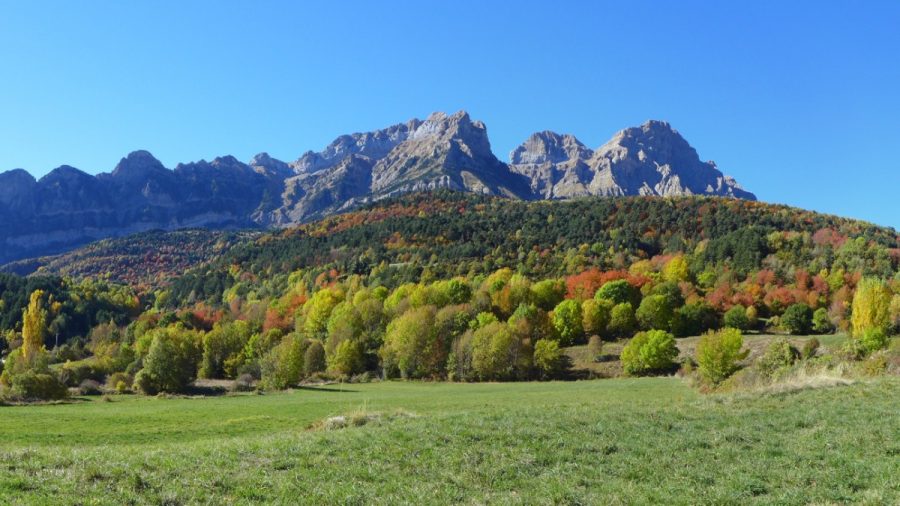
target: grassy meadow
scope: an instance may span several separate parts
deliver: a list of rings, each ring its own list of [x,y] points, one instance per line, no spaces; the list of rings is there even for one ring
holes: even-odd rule
[[[4,504],[440,504],[627,504],[650,503],[683,504],[897,504],[900,499],[900,421],[897,409],[900,379],[883,377],[846,386],[776,394],[700,395],[678,377],[567,382],[469,384],[402,382],[338,385],[263,395],[243,394],[201,398],[93,397],[55,405],[0,407],[0,498]],[[326,430],[321,421],[337,415],[348,415],[346,428]]]

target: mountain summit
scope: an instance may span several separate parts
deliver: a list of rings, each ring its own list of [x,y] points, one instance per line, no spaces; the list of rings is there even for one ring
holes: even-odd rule
[[[722,174],[713,161],[703,162],[684,138],[666,122],[649,121],[638,127],[629,128],[619,132],[607,143],[595,150],[588,149],[572,135],[562,135],[552,132],[535,133],[510,154],[511,169],[529,179],[532,191],[541,198],[554,199],[596,195],[609,196],[642,195],[674,196],[679,195],[717,195],[755,200],[755,195],[746,191],[731,178]]]
[[[436,112],[423,121],[416,119],[371,132],[342,135],[319,152],[307,152],[293,162],[284,162],[261,152],[246,164],[231,156],[180,164],[171,171],[146,151],[136,151],[123,158],[111,172],[93,176],[67,165],[56,169],[37,181],[21,168],[0,174],[0,262],[63,251],[94,240],[154,229],[280,227],[312,220],[384,198],[414,191],[446,189],[522,199],[565,199],[584,196],[663,195],[709,195],[756,199],[731,178],[722,174],[713,162],[702,162],[693,147],[666,122],[654,121],[618,132],[610,141],[593,151],[571,135],[546,131],[535,133],[510,153],[510,163],[501,162],[492,151],[485,124],[460,111],[453,114]]]

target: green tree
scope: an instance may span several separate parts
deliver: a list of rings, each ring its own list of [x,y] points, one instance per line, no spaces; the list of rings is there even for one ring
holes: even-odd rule
[[[629,303],[633,305],[638,303],[640,298],[639,292],[626,280],[616,280],[605,283],[595,294],[595,299],[603,299],[611,301],[616,304]]]
[[[328,371],[341,376],[350,376],[357,373],[362,372],[363,364],[362,352],[359,343],[351,340],[345,340],[338,345],[335,351],[328,359]]]
[[[277,345],[266,353],[260,361],[261,383],[265,388],[276,389],[285,389],[299,382],[304,371],[304,361],[305,353],[311,345],[307,340],[296,334],[289,334]]]
[[[738,362],[744,359],[749,354],[749,350],[742,350],[743,344],[743,338],[740,330],[732,328],[726,328],[715,332],[710,332],[701,337],[696,349],[695,359],[698,365],[698,369],[702,378],[709,383],[715,385],[726,379],[738,369]]]
[[[724,326],[737,329],[743,331],[747,330],[750,326],[750,322],[747,316],[747,310],[741,305],[735,305],[726,312],[723,318]]]
[[[396,370],[404,378],[418,378],[441,375],[445,369],[450,342],[445,342],[441,339],[435,322],[436,310],[434,306],[423,306],[425,307],[411,309],[390,323],[385,336],[385,341],[380,353],[386,375]]]
[[[636,328],[637,324],[631,303],[626,302],[615,305],[611,311],[610,321],[608,328],[611,335],[618,337],[624,337],[633,334]]]
[[[813,318],[813,310],[807,305],[802,303],[798,303],[790,306],[786,309],[780,320],[781,326],[791,334],[800,335],[808,334],[812,328]]]
[[[609,323],[612,309],[614,305],[611,301],[605,300],[587,299],[582,303],[583,325],[585,333],[592,335],[601,335],[606,333],[606,329]]]
[[[635,315],[637,320],[642,328],[649,329],[668,330],[674,313],[674,309],[668,296],[662,295],[650,295],[643,299]]]
[[[327,366],[325,349],[321,342],[317,340],[312,340],[304,355],[303,368],[303,372],[306,377],[312,376],[314,374],[320,373],[325,371]]]
[[[143,367],[135,377],[135,385],[144,393],[153,395],[159,392],[182,392],[196,377],[198,363],[201,353],[197,333],[177,327],[162,328],[152,332],[152,340],[147,355],[143,360]]]
[[[630,375],[643,375],[655,372],[663,372],[673,368],[675,364],[674,360],[678,356],[678,352],[673,335],[662,330],[651,330],[636,334],[624,347],[620,357],[624,370]]]
[[[835,328],[829,317],[828,312],[825,308],[819,308],[813,313],[812,326],[813,331],[820,334],[827,334],[833,332]]]
[[[329,319],[333,310],[343,299],[342,295],[338,290],[331,288],[324,288],[314,293],[307,303],[303,306],[304,322],[304,327],[310,336],[324,337]]]
[[[564,346],[570,346],[580,341],[584,335],[583,322],[583,317],[581,305],[575,300],[570,299],[563,301],[557,305],[553,312],[551,320],[553,325],[558,333],[560,338],[560,344]]]
[[[533,359],[535,367],[540,371],[541,375],[544,379],[551,379],[559,376],[563,367],[563,357],[562,352],[557,341],[546,339],[540,339],[535,345]]]
[[[531,285],[531,289],[534,302],[537,306],[545,311],[550,311],[564,299],[566,292],[565,282],[560,279],[548,279],[537,282]]]
[[[471,366],[473,371],[478,378],[484,380],[505,380],[514,379],[526,361],[520,341],[506,324],[497,322],[489,324],[475,331],[471,340]]]

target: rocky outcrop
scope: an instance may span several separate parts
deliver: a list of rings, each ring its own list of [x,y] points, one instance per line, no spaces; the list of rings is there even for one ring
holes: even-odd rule
[[[755,199],[753,194],[744,190],[735,180],[721,173],[712,161],[703,162],[684,138],[666,122],[649,121],[640,126],[619,131],[610,141],[594,151],[587,149],[575,137],[547,132],[534,134],[510,154],[512,170],[527,177],[534,192],[544,198],[567,198],[596,195],[604,196],[645,195],[673,196],[678,195],[711,195]]]
[[[170,230],[195,226],[215,229],[284,226],[312,220],[402,193],[440,188],[525,199],[561,199],[593,195],[716,195],[751,199],[756,198],[718,170],[713,162],[702,162],[693,148],[666,123],[653,121],[620,132],[598,150],[589,149],[571,135],[536,132],[510,154],[510,164],[499,161],[492,152],[485,125],[461,111],[454,114],[434,113],[423,121],[415,119],[377,131],[340,136],[320,152],[308,152],[290,164],[260,152],[246,164],[231,156],[176,165],[174,170],[167,169],[147,151],[136,151],[121,160],[111,172],[93,176],[69,166],[59,167],[37,181],[21,168],[0,174],[0,263],[21,258],[57,253],[94,240],[155,229]]]

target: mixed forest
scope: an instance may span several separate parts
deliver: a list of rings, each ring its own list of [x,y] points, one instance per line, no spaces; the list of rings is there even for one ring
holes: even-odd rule
[[[30,275],[0,274],[0,348],[4,356],[0,393],[9,402],[65,397],[70,392],[189,392],[196,379],[228,379],[243,388],[284,389],[307,381],[365,381],[390,378],[466,381],[536,380],[573,377],[566,349],[585,346],[591,359],[601,360],[609,343],[620,345],[624,375],[684,374],[706,389],[723,388],[746,377],[771,377],[791,368],[845,364],[878,373],[900,370],[900,354],[890,337],[900,331],[900,238],[895,230],[857,221],[759,202],[709,197],[586,199],[561,202],[526,202],[449,192],[407,195],[302,226],[264,234],[151,233],[91,246],[111,253],[102,256],[73,253],[66,258],[92,261],[49,263]],[[811,341],[802,350],[777,339],[754,365],[745,364],[744,334],[761,332],[789,335],[842,333],[851,336],[839,351],[824,353]],[[678,357],[678,339],[702,335],[692,357]]]

